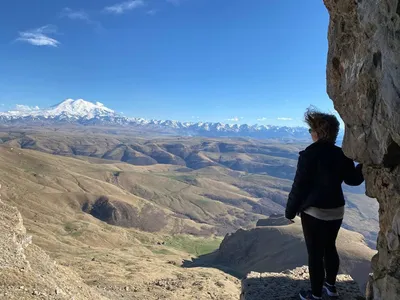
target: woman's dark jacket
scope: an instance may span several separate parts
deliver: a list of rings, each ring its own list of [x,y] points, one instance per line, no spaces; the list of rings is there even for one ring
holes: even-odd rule
[[[342,189],[342,183],[344,182],[349,185],[354,186],[360,185],[364,180],[362,172],[362,165],[360,164],[355,167],[354,162],[345,156],[341,148],[327,141],[317,141],[301,152],[298,161],[297,169],[292,188],[288,199],[285,216],[289,219],[293,219],[297,214],[312,206],[317,208],[328,209],[337,208],[345,205],[345,201]]]

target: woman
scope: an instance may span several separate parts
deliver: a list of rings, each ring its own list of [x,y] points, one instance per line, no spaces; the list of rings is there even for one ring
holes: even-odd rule
[[[354,186],[360,185],[364,180],[362,173],[362,165],[355,166],[353,161],[345,156],[341,148],[335,145],[339,130],[339,122],[335,116],[308,109],[305,115],[305,120],[309,127],[309,131],[314,143],[300,153],[295,179],[288,200],[286,210],[286,218],[290,220],[294,219],[296,215],[300,213],[305,240],[308,252],[309,268],[311,287],[311,291],[300,291],[301,300],[322,299],[323,290],[330,296],[338,296],[335,285],[340,263],[336,247],[336,239],[343,220],[345,200],[342,189],[342,182]]]

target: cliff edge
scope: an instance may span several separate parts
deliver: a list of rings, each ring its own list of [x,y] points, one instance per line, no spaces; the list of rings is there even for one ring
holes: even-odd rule
[[[82,282],[81,278],[67,269],[59,265],[54,261],[38,247],[31,243],[31,237],[26,234],[26,230],[23,224],[22,217],[17,209],[6,204],[0,200],[0,298],[20,300],[28,299],[32,300],[37,299],[73,299],[77,300],[92,299],[106,300],[104,298]]]
[[[309,281],[308,268],[304,266],[292,270],[279,273],[261,273],[251,272],[242,282],[242,292],[240,300],[284,300],[299,299],[298,294],[300,290],[309,290]],[[339,275],[337,285],[340,296],[338,299],[349,300],[359,300],[366,299],[361,296],[358,286],[349,275]],[[330,299],[328,296],[322,299]]]

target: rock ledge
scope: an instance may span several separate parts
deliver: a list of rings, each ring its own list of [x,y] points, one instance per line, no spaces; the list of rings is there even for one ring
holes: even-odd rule
[[[305,290],[309,289],[309,280],[308,267],[304,266],[292,270],[279,273],[263,273],[251,272],[242,282],[242,292],[240,300],[284,300],[299,299],[298,292],[303,289]],[[337,299],[350,300],[361,300],[365,299],[361,294],[357,283],[348,275],[339,275],[337,286],[341,296]],[[330,299],[328,296],[322,299]]]

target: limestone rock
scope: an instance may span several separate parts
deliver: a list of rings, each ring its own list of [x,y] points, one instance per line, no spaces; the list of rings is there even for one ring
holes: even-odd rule
[[[17,209],[6,204],[0,200],[0,298],[4,296],[8,299],[22,300],[27,299],[105,299],[82,282],[81,278],[72,272],[58,265],[46,254],[39,248],[31,243],[31,237],[27,236],[25,228],[23,224],[21,215]],[[82,287],[80,290],[78,286]]]
[[[394,0],[323,0],[330,14],[329,37],[329,49],[327,65],[327,81],[328,93],[346,125],[346,129],[343,147],[348,156],[365,164],[364,172],[366,180],[367,194],[378,199],[380,206],[380,230],[377,247],[378,251],[372,262],[374,271],[369,293],[369,298],[389,300],[400,299],[400,160],[400,16],[400,0]]]
[[[241,300],[282,300],[299,299],[298,294],[301,290],[307,290],[310,288],[309,281],[308,268],[304,266],[290,271],[279,273],[261,273],[251,272],[242,282],[242,289]],[[349,275],[339,275],[337,285],[340,295],[339,299],[352,300],[359,300],[364,299],[360,293],[358,286]],[[325,297],[324,299],[329,299],[329,297]]]

